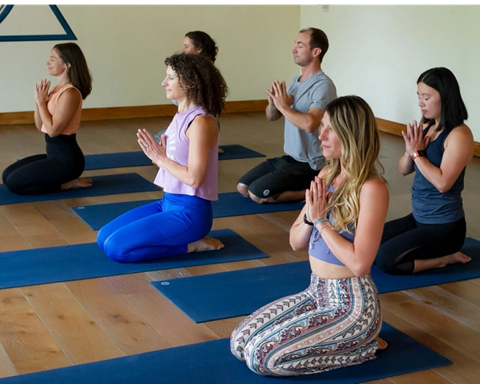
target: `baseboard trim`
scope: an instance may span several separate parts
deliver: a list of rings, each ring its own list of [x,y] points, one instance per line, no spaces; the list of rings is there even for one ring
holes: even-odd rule
[[[82,120],[85,121],[123,119],[137,118],[164,117],[173,116],[176,111],[176,106],[172,104],[166,105],[129,106],[125,107],[97,108],[83,109],[82,114]],[[250,100],[246,101],[236,101],[226,102],[223,113],[243,113],[264,111],[267,105],[267,100]],[[30,124],[34,123],[33,111],[26,111],[24,112],[0,113],[0,125],[9,125]]]
[[[87,121],[102,120],[123,119],[174,116],[176,109],[174,105],[171,104],[167,105],[156,105],[138,106],[84,109],[82,112],[82,120]],[[267,105],[267,100],[249,100],[245,101],[234,101],[226,102],[223,113],[236,113],[263,112]],[[9,125],[34,124],[33,110],[24,112],[0,113],[0,125]],[[401,132],[406,130],[406,125],[383,119],[377,118],[377,123],[380,131],[396,135],[401,136]],[[474,155],[480,158],[480,142],[474,142]]]

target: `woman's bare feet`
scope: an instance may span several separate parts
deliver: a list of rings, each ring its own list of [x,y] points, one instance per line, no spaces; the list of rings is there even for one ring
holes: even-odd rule
[[[88,178],[78,178],[69,182],[62,184],[61,189],[63,190],[76,189],[83,188],[87,188],[92,186],[92,180]]]
[[[459,263],[465,264],[471,261],[471,258],[468,256],[460,252],[456,252],[456,253],[450,255],[444,256],[446,264],[444,265]]]
[[[452,254],[432,259],[418,259],[414,261],[414,269],[413,273],[418,273],[430,269],[438,268],[442,268],[450,264],[462,263],[463,264],[467,263],[471,261],[470,257],[460,252],[457,252]]]
[[[217,250],[221,249],[225,247],[223,243],[222,243],[218,240],[210,237],[206,237],[202,239],[192,243],[188,244],[188,249],[187,253],[198,252]]]
[[[374,340],[376,340],[378,345],[377,349],[379,350],[383,350],[387,348],[388,347],[388,343],[384,340],[379,337],[378,337]]]

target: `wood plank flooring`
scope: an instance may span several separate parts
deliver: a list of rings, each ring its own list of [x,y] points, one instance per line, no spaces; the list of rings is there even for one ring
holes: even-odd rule
[[[231,228],[270,256],[266,259],[211,265],[0,290],[0,377],[15,375],[84,363],[227,337],[242,317],[196,324],[149,284],[152,280],[169,279],[307,260],[306,251],[293,252],[288,243],[288,231],[299,212],[281,212],[215,219],[213,229]],[[375,381],[374,383],[477,384],[480,378],[480,279],[466,281],[380,295],[385,321],[453,361],[453,365]],[[73,206],[158,198],[162,193],[148,192],[0,206],[0,252],[94,242],[97,235],[69,209]],[[144,127],[154,134],[169,124],[169,118],[147,118],[143,119],[93,121],[83,122],[77,138],[85,154],[137,151],[136,130]],[[270,156],[282,155],[283,121],[267,122],[262,113],[226,114],[221,117],[221,144],[241,144]],[[382,134],[381,160],[388,180],[391,198],[388,220],[410,213],[410,189],[412,177],[401,177],[397,171],[397,160],[404,151],[403,139],[389,134]],[[0,166],[2,170],[17,159],[44,151],[43,136],[31,125],[0,126]],[[464,198],[469,236],[480,239],[478,191],[480,187],[480,159],[475,158],[467,169]],[[264,159],[249,159],[220,161],[219,192],[233,192],[238,178]],[[88,171],[85,176],[135,172],[152,181],[157,171],[154,166]]]

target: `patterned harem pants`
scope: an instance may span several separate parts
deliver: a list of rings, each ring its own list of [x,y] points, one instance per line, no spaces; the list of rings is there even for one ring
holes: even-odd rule
[[[277,376],[288,376],[317,373],[358,364],[374,359],[378,345],[375,339],[381,330],[381,313],[377,290],[369,274],[364,276],[341,279],[323,279],[312,273],[310,286],[303,292],[277,300],[259,309],[242,321],[234,330],[230,339],[231,351],[238,358],[245,361],[248,367],[257,374]]]

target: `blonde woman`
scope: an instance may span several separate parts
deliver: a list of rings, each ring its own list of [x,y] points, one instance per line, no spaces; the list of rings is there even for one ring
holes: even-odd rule
[[[318,373],[361,363],[374,359],[376,350],[386,347],[386,343],[378,338],[381,328],[381,312],[377,290],[370,276],[370,270],[379,246],[389,201],[387,186],[376,164],[380,146],[378,130],[373,113],[367,103],[358,96],[348,96],[336,99],[328,104],[321,122],[319,138],[322,142],[322,151],[327,159],[327,164],[306,191],[306,204],[290,230],[290,244],[295,251],[308,247],[312,272],[310,286],[303,292],[278,300],[259,309],[238,325],[231,337],[231,351],[238,358],[245,361],[248,367],[258,375],[287,376]]]

